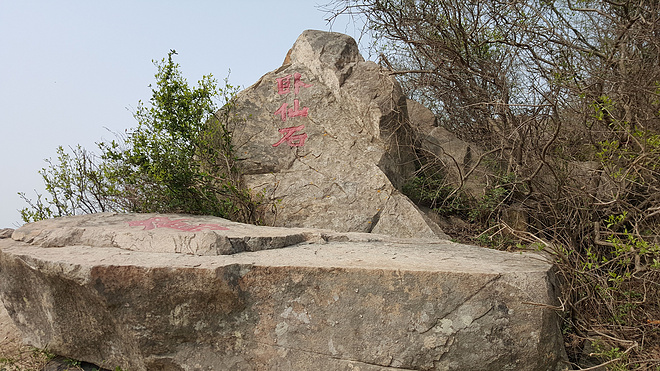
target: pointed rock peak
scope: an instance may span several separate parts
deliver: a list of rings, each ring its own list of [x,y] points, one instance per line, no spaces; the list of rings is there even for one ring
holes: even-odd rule
[[[347,35],[335,32],[328,32],[316,30],[306,30],[300,35],[290,51],[289,56],[290,63],[310,64],[311,63],[320,62],[324,68],[334,68],[341,71],[347,64],[365,61],[359,53],[358,46],[354,39]]]
[[[354,38],[339,33],[308,30],[301,34],[287,55],[284,65],[265,75],[255,84],[240,93],[236,102],[237,116],[245,119],[232,129],[232,140],[246,185],[257,193],[265,195],[278,206],[265,216],[266,223],[285,227],[326,228],[343,232],[375,232],[401,237],[448,238],[434,223],[426,218],[405,195],[400,194],[401,185],[414,173],[414,160],[407,122],[406,100],[396,80],[384,73],[376,63],[362,59]]]

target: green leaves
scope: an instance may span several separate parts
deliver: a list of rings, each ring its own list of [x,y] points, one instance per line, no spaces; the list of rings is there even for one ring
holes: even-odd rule
[[[122,210],[121,206],[117,199],[117,189],[112,180],[106,177],[103,163],[99,163],[95,155],[78,145],[67,152],[61,145],[57,150],[57,162],[50,159],[46,160],[49,166],[39,171],[44,182],[46,191],[50,194],[50,199],[37,193],[37,200],[33,203],[23,192],[18,195],[27,202],[30,207],[20,210],[22,218],[25,222],[30,222],[48,218],[85,213],[91,213]]]
[[[137,127],[109,142],[97,143],[101,154],[98,158],[78,145],[70,155],[60,146],[57,161],[48,160],[48,167],[41,172],[50,199],[39,195],[34,203],[24,195],[20,194],[30,207],[21,211],[24,221],[28,222],[46,218],[104,211],[167,212],[214,215],[246,222],[257,222],[259,201],[254,201],[251,192],[241,186],[240,173],[235,165],[231,136],[228,126],[233,119],[234,96],[238,90],[226,82],[224,88],[219,88],[212,75],[203,76],[196,87],[189,86],[172,57],[177,53],[171,49],[166,59],[154,63],[157,69],[155,86],[148,104],[140,101],[134,116],[138,122]],[[218,97],[222,97],[224,104],[219,110],[216,104]]]

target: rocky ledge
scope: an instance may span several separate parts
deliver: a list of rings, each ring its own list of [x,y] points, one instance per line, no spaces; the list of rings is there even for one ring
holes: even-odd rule
[[[213,369],[254,370],[317,369],[328,370],[551,370],[560,367],[563,351],[558,316],[553,309],[557,297],[553,267],[537,255],[508,253],[437,240],[396,239],[385,235],[249,226],[218,218],[177,215],[99,214],[55,219],[29,224],[13,232],[12,238],[0,239],[0,298],[28,344],[65,356],[111,369],[118,366],[125,370],[206,370]]]

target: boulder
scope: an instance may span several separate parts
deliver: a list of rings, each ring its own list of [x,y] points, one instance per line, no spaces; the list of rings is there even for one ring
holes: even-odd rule
[[[11,237],[12,233],[13,233],[14,229],[8,228],[2,228],[4,229],[0,229],[0,239],[3,238],[7,238]]]
[[[445,170],[445,183],[454,188],[460,188],[473,197],[482,196],[488,183],[487,177],[491,174],[483,162],[478,162],[483,153],[476,145],[460,139],[446,129],[437,125],[437,120],[432,111],[418,102],[407,99],[407,109],[410,123],[416,139],[415,144],[428,161],[433,161]]]
[[[447,238],[437,225],[423,215],[412,202],[400,193],[401,187],[414,172],[411,134],[406,112],[406,100],[398,83],[375,63],[363,60],[352,37],[337,33],[308,30],[303,32],[287,55],[284,65],[265,75],[238,95],[236,102],[238,120],[231,129],[233,144],[246,185],[274,202],[274,207],[266,216],[266,222],[272,226],[326,228],[338,231],[369,232],[374,230],[399,237],[410,237],[413,230],[416,237]],[[391,225],[404,223],[399,229],[378,227],[379,223]]]
[[[340,233],[316,229],[291,229],[243,225],[218,218],[179,215],[100,214],[41,221],[18,228],[10,239],[0,239],[0,299],[29,344],[72,359],[89,362],[107,369],[141,370],[350,370],[552,370],[560,366],[563,355],[559,317],[552,308],[556,305],[557,289],[552,265],[533,254],[514,254],[437,240],[402,239],[370,233]],[[232,248],[221,247],[228,240]],[[230,241],[242,241],[237,248]]]

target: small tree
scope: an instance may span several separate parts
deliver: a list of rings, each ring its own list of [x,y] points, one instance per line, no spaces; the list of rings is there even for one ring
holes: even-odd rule
[[[39,195],[34,203],[21,194],[31,207],[20,211],[25,222],[51,217],[108,211],[153,212],[170,212],[214,215],[247,222],[256,222],[258,203],[254,201],[250,192],[241,185],[240,176],[235,164],[228,125],[234,118],[233,112],[236,89],[226,82],[224,89],[218,88],[216,80],[210,75],[204,76],[195,88],[189,87],[172,58],[176,53],[173,49],[166,58],[157,64],[156,82],[148,106],[140,101],[134,115],[139,125],[116,140],[98,143],[101,155],[97,157],[78,146],[68,155],[61,146],[58,150],[58,164],[48,160],[49,166],[41,171],[50,199]],[[218,95],[225,101],[218,111],[215,100]]]

